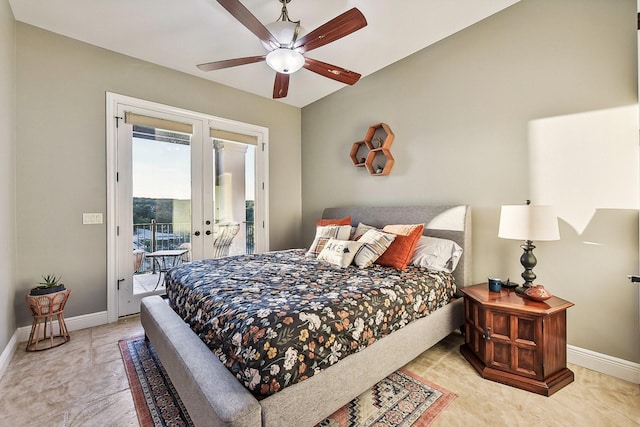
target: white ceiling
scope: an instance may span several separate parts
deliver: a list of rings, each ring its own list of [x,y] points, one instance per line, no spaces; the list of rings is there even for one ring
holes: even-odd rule
[[[265,51],[258,39],[214,0],[9,0],[16,20],[117,52],[262,96],[271,98],[275,73],[263,62],[203,73],[195,64],[247,56],[262,55]],[[348,36],[310,52],[306,56],[357,72],[365,77],[515,3],[520,0],[407,0],[403,1],[381,0],[292,0],[288,7],[290,19],[301,20],[302,27],[308,32],[353,7],[359,8],[368,21],[368,26]],[[298,107],[302,107],[342,88],[342,84],[303,69],[291,76],[288,96],[279,101]],[[240,0],[264,24],[272,22],[279,18],[281,7],[280,0]]]

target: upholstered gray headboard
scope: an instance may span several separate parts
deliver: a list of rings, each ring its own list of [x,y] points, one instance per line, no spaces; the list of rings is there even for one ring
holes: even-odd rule
[[[449,239],[457,242],[464,250],[454,274],[458,288],[468,286],[472,284],[471,254],[472,250],[472,242],[471,207],[463,205],[457,206],[423,206],[401,207],[340,207],[326,208],[323,213],[322,218],[338,218],[352,216],[351,224],[356,227],[359,222],[380,228],[389,224],[425,224],[424,235]]]

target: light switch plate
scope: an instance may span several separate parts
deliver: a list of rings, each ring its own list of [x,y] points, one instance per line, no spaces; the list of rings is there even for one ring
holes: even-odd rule
[[[83,224],[102,224],[103,222],[103,214],[101,213],[83,213]]]

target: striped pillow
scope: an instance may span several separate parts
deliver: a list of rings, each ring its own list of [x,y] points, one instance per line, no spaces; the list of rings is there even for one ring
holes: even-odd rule
[[[316,234],[314,240],[305,256],[317,258],[327,242],[332,238],[340,240],[348,240],[351,232],[351,225],[345,225],[343,226],[320,226],[316,227]]]
[[[361,223],[358,223],[357,227],[355,229],[352,234],[352,240],[357,240],[369,230],[372,229],[376,229],[376,227],[375,227]]]
[[[354,258],[354,263],[361,268],[366,268],[372,265],[387,249],[397,236],[390,233],[385,233],[375,229],[370,229],[357,240],[364,245],[359,249]]]

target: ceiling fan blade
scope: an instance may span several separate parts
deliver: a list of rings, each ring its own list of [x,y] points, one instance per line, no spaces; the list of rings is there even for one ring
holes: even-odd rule
[[[218,61],[201,64],[197,65],[198,68],[203,71],[209,71],[216,70],[238,66],[257,62],[264,61],[266,57],[266,55],[259,56],[247,57]]]
[[[298,49],[300,53],[304,53],[322,46],[348,35],[366,26],[367,22],[363,14],[357,8],[353,8],[340,15],[300,38],[295,42],[294,47]]]
[[[262,41],[268,45],[273,44],[279,47],[279,43],[273,35],[239,0],[217,0],[219,4],[223,7],[242,24],[254,34]]]
[[[276,73],[273,92],[273,99],[283,98],[287,96],[289,84],[290,74]]]
[[[310,58],[305,58],[304,68],[308,69],[308,70],[323,76],[349,85],[353,85],[360,79],[361,75],[358,73],[339,67],[317,60]]]

